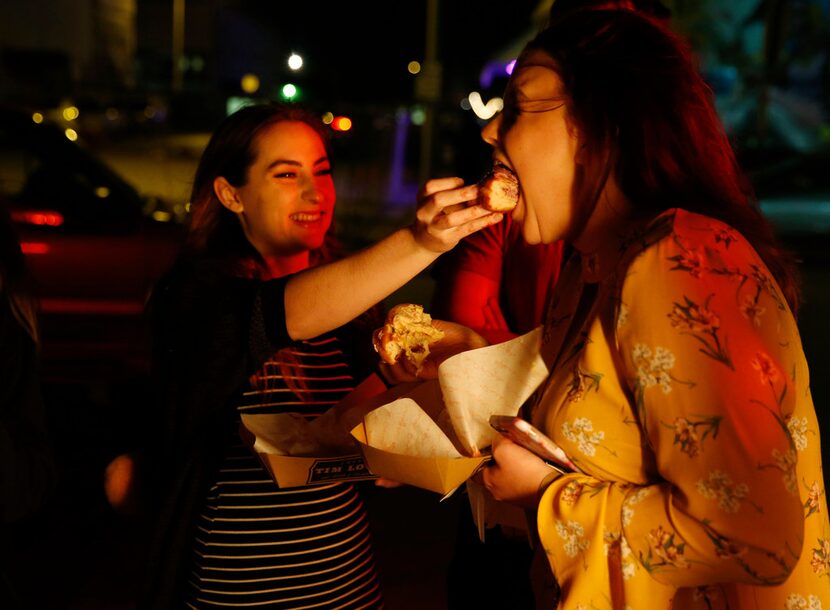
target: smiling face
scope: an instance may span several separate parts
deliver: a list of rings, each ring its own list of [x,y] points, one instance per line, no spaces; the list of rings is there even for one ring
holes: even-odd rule
[[[482,130],[482,138],[493,146],[495,158],[509,166],[518,176],[520,184],[519,202],[512,216],[522,227],[523,236],[528,243],[550,243],[565,237],[574,221],[573,183],[575,178],[578,141],[575,131],[568,118],[564,86],[555,69],[552,60],[543,52],[534,52],[525,57],[512,76],[505,98],[505,110]]]
[[[255,159],[248,170],[246,183],[238,187],[231,187],[231,197],[223,196],[217,187],[217,193],[225,206],[237,214],[246,237],[273,269],[273,260],[294,261],[289,271],[297,270],[296,265],[308,266],[308,251],[321,247],[332,221],[335,197],[330,161],[323,141],[312,127],[301,121],[282,121],[264,128],[254,141]]]

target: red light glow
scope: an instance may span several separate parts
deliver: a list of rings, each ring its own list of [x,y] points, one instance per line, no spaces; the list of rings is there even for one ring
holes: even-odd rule
[[[42,226],[61,226],[64,222],[64,217],[59,212],[51,210],[43,210],[41,211],[15,211],[11,214],[13,221],[26,224]]]
[[[351,129],[352,125],[352,121],[348,117],[342,116],[338,116],[333,119],[331,125],[334,130],[341,131],[347,131]]]
[[[20,246],[22,251],[24,255],[42,255],[46,254],[51,250],[48,244],[40,242],[21,242]]]

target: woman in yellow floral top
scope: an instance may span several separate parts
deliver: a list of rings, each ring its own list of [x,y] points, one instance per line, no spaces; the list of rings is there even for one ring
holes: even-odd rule
[[[546,323],[543,351],[552,373],[536,395],[529,417],[567,452],[579,471],[560,476],[534,455],[505,439],[494,443],[495,463],[484,471],[483,480],[495,497],[536,509],[539,539],[560,590],[560,609],[830,609],[830,538],[817,421],[809,390],[809,375],[793,313],[798,297],[792,270],[752,201],[704,85],[684,45],[664,29],[630,12],[584,11],[553,25],[528,44],[508,87],[504,112],[484,129],[483,136],[494,148],[494,158],[516,172],[522,189],[515,213],[528,243],[568,240],[576,251],[561,275]]]

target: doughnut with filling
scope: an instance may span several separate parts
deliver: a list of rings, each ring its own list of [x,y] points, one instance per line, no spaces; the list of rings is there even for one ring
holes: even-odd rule
[[[518,203],[519,185],[516,175],[507,167],[497,163],[492,167],[478,183],[479,191],[477,203],[489,211],[505,213],[513,210]]]
[[[388,313],[385,325],[381,328],[375,331],[373,338],[374,347],[383,361],[392,364],[397,363],[402,356],[415,365],[416,371],[420,371],[424,361],[430,353],[429,345],[441,339],[444,335],[443,331],[433,326],[431,316],[424,311],[422,306],[414,304],[400,304],[391,308]]]

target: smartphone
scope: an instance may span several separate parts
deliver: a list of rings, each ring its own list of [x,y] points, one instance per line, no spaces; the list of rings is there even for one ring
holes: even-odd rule
[[[490,425],[506,437],[537,455],[554,468],[563,472],[572,472],[577,470],[575,466],[567,456],[564,451],[549,438],[525,420],[516,416],[492,415],[489,420]]]

